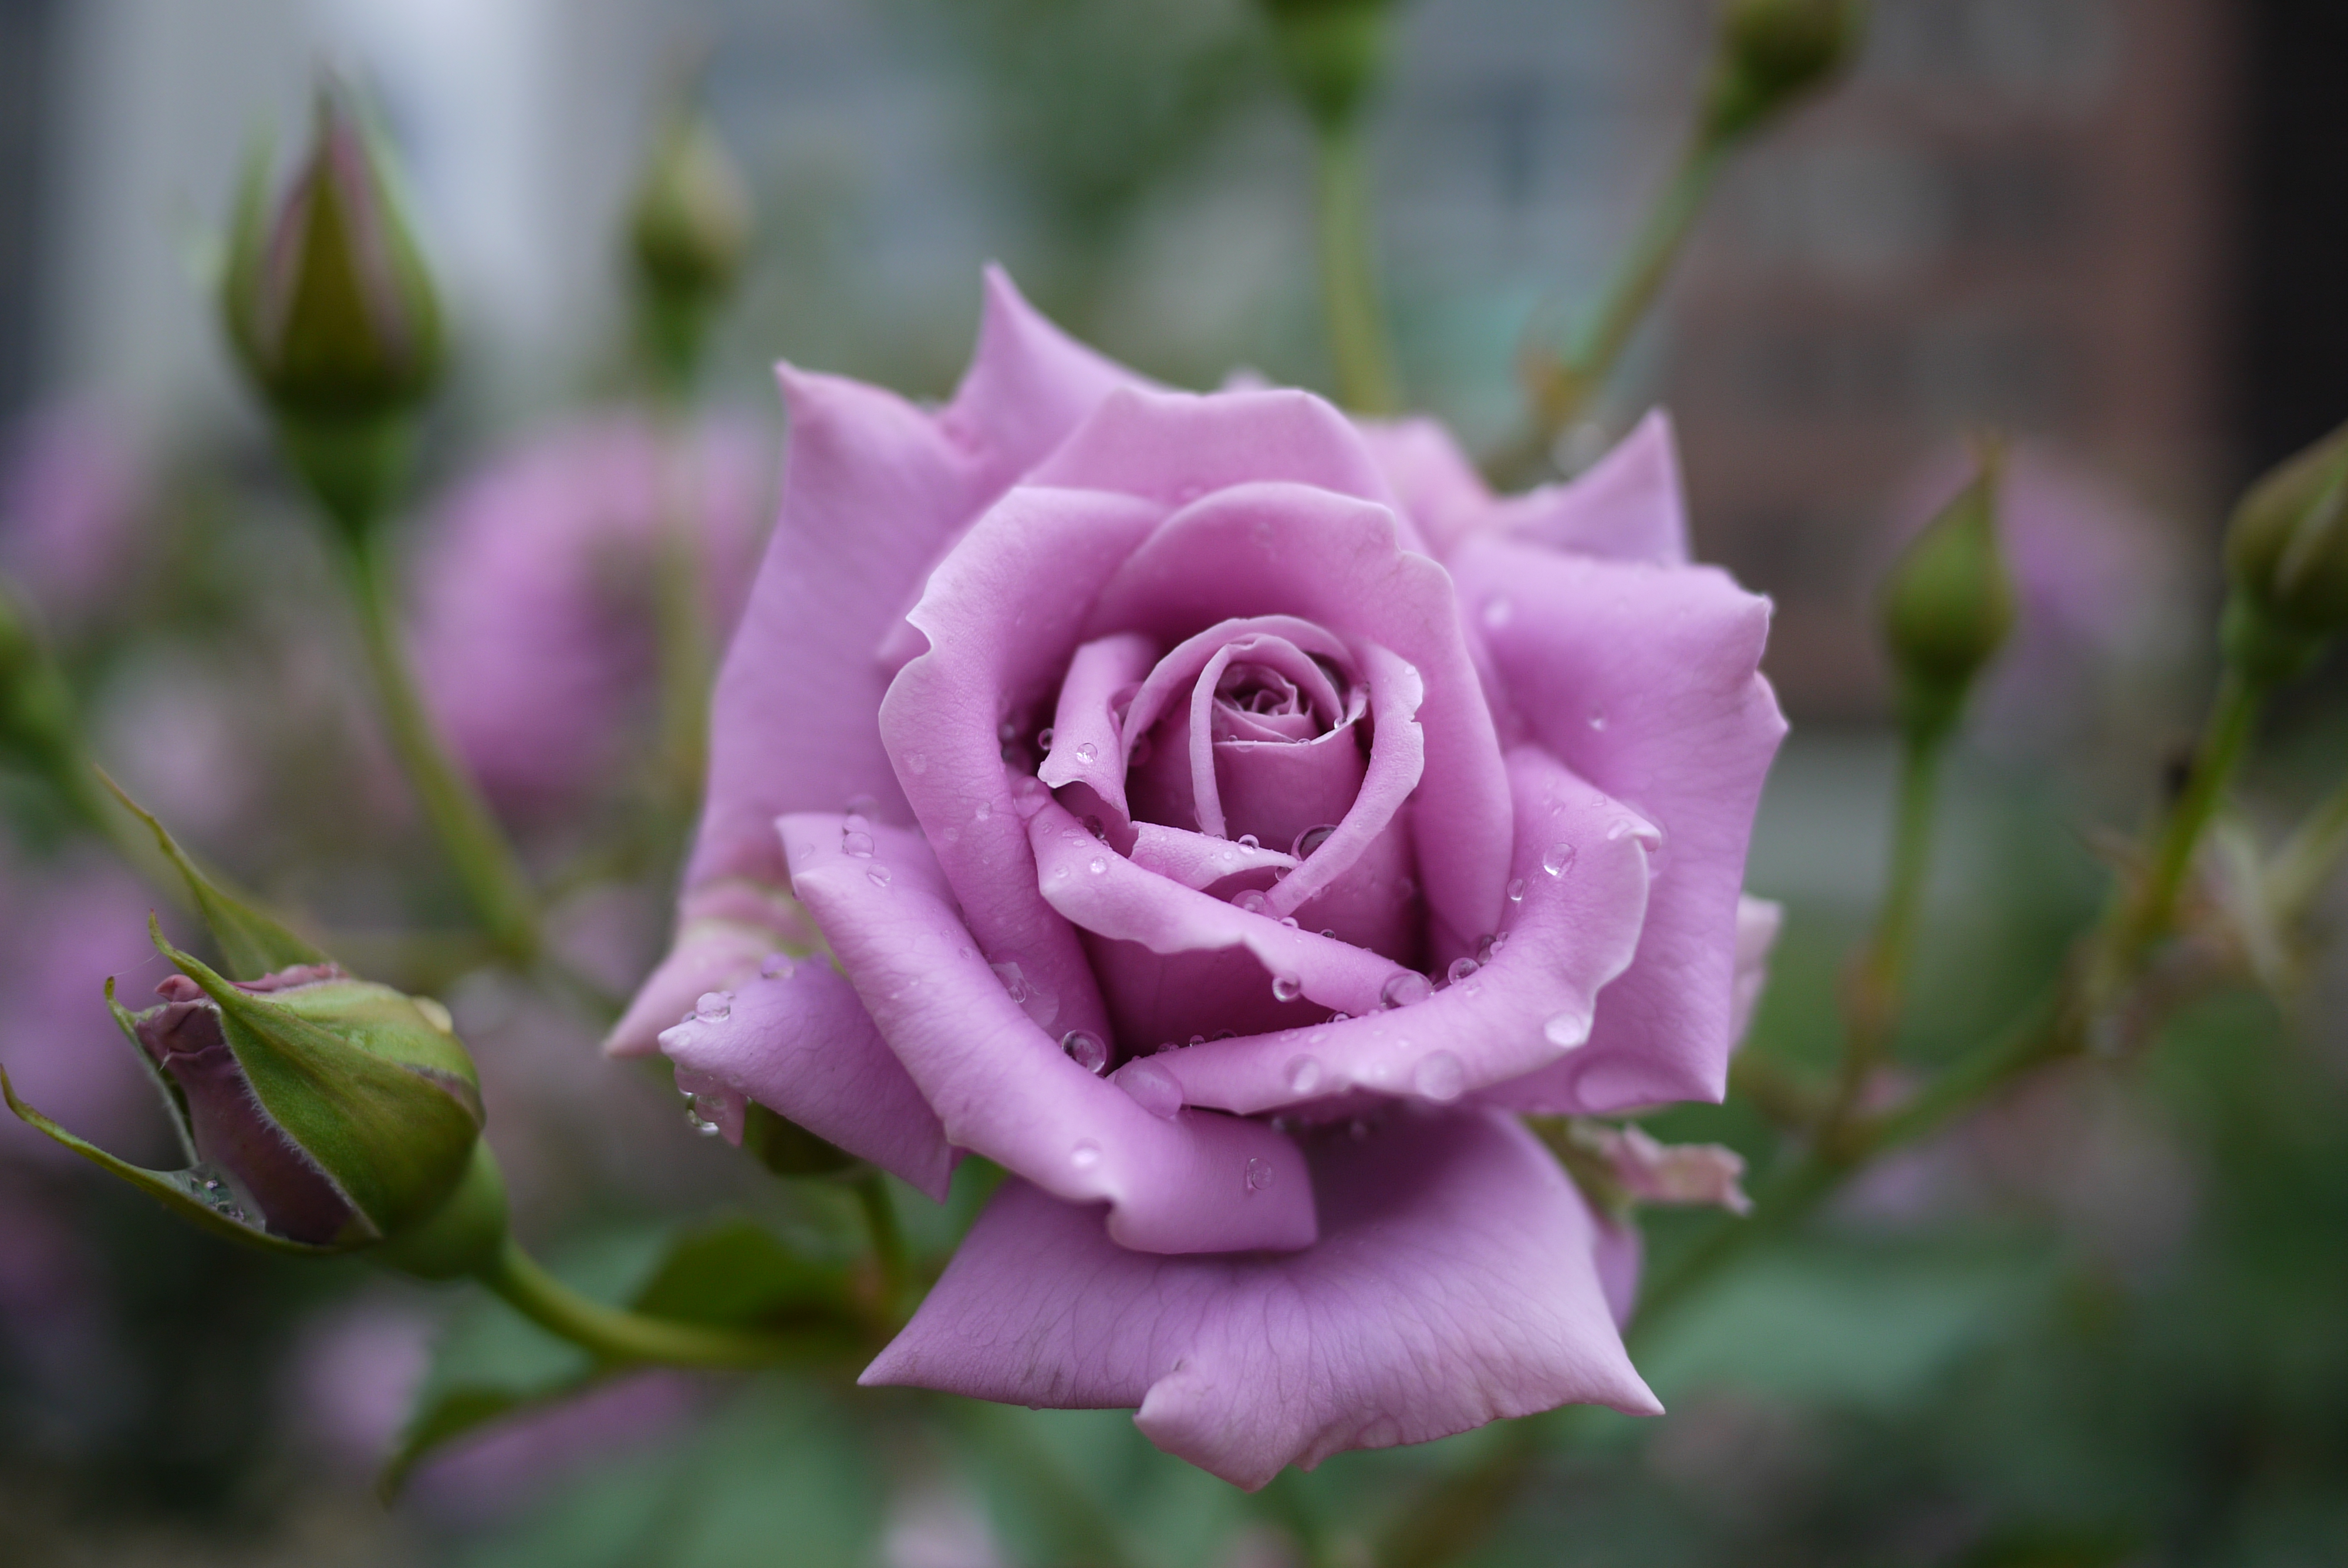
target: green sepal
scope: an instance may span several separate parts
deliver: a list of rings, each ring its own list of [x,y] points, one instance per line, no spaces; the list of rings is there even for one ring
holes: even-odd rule
[[[263,1112],[342,1192],[377,1236],[396,1234],[435,1214],[465,1176],[480,1125],[478,1081],[461,1047],[409,998],[366,981],[329,981],[275,995],[248,993],[169,943],[157,925],[151,933],[157,948],[220,1007],[224,1036]],[[335,1028],[316,1020],[333,1016]]]
[[[0,1094],[18,1118],[50,1139],[159,1200],[180,1215],[216,1235],[271,1251],[313,1257],[331,1255],[346,1248],[306,1244],[274,1235],[244,1214],[223,1182],[209,1189],[201,1166],[175,1172],[160,1172],[132,1164],[71,1133],[16,1097],[4,1068],[0,1068]]]
[[[98,776],[119,804],[151,832],[161,853],[184,878],[193,904],[221,954],[231,979],[250,981],[287,968],[332,962],[326,954],[228,889],[198,867],[159,820],[132,799],[117,782],[99,769]]]
[[[509,1211],[505,1182],[487,1141],[476,1139],[465,1174],[438,1213],[368,1252],[368,1262],[419,1278],[439,1282],[479,1275],[492,1266],[508,1235]]]
[[[787,1177],[854,1178],[871,1169],[864,1161],[753,1101],[746,1104],[741,1148],[775,1174]]]
[[[2003,449],[1993,438],[1981,444],[1976,475],[1906,547],[1882,582],[1879,605],[1883,640],[1898,680],[1900,720],[1912,743],[1934,743],[1952,727],[1978,675],[2003,647],[2016,619],[2016,593],[1998,537]]]

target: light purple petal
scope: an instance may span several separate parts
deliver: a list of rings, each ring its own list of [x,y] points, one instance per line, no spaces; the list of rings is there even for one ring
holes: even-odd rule
[[[1424,778],[1426,767],[1426,741],[1418,718],[1425,694],[1424,683],[1416,668],[1383,647],[1372,642],[1361,651],[1370,681],[1373,736],[1370,753],[1351,808],[1295,873],[1282,881],[1270,892],[1270,914],[1276,919],[1296,915],[1310,899],[1334,886],[1385,832]]]
[[[838,815],[789,815],[779,824],[798,894],[815,917],[874,1023],[942,1122],[949,1143],[989,1157],[1070,1204],[1108,1204],[1108,1235],[1120,1245],[1150,1252],[1287,1250],[1310,1245],[1316,1231],[1302,1154],[1289,1138],[1262,1123],[1193,1111],[1162,1119],[1070,1059],[1050,1024],[1012,996],[958,916],[946,882],[918,833],[875,825],[867,855]]]
[[[1310,1467],[1338,1451],[1424,1441],[1570,1402],[1601,1403],[1636,1415],[1662,1409],[1624,1352],[1599,1273],[1600,1226],[1553,1159],[1514,1120],[1481,1112],[1403,1113],[1357,1141],[1340,1130],[1313,1139],[1309,1157],[1325,1228],[1317,1246],[1285,1257],[1149,1257],[1107,1245],[1090,1214],[1016,1181],[997,1193],[911,1323],[861,1377],[866,1385],[911,1385],[996,1400],[1063,1408],[1138,1407],[1136,1424],[1158,1446],[1241,1487],[1261,1488],[1290,1462]]]
[[[1274,870],[1292,870],[1299,864],[1292,856],[1264,845],[1251,849],[1234,842],[1145,821],[1135,825],[1135,841],[1128,856],[1135,866],[1201,892],[1231,877],[1248,877],[1260,890],[1271,886]]]
[[[677,932],[668,954],[642,985],[604,1042],[606,1053],[618,1057],[646,1056],[656,1051],[659,1032],[678,1021],[703,993],[732,989],[756,976],[763,961],[777,952],[807,952],[818,939],[812,927],[785,890],[729,877],[693,888],[681,900]]]
[[[1630,435],[1589,470],[1567,484],[1543,487],[1498,503],[1478,527],[1577,554],[1673,566],[1684,565],[1688,559],[1687,511],[1672,424],[1664,410],[1652,410]]]
[[[1438,559],[1446,556],[1457,540],[1485,516],[1494,504],[1491,492],[1447,428],[1438,421],[1420,415],[1387,421],[1356,421],[1358,428],[1405,512],[1413,519]]]
[[[1605,994],[1584,1060],[1554,1067],[1509,1087],[1505,1102],[1519,1110],[1604,1112],[1684,1099],[1717,1100],[1725,1091],[1734,1010],[1738,902],[1754,813],[1767,768],[1787,727],[1759,666],[1770,606],[1713,569],[1675,569],[1597,559],[1484,538],[1465,543],[1453,562],[1465,600],[1477,610],[1506,702],[1503,720],[1663,831],[1664,840],[1636,962]]]
[[[1741,1044],[1749,1030],[1767,981],[1769,957],[1782,928],[1784,911],[1781,904],[1740,894],[1737,906],[1735,956],[1730,1026],[1733,1043]]]
[[[1403,548],[1392,511],[1340,495],[1286,483],[1233,485],[1169,518],[1122,566],[1093,608],[1092,625],[1100,631],[1138,629],[1170,642],[1230,616],[1290,615],[1316,622],[1357,650],[1381,645],[1415,667],[1426,692],[1419,714],[1426,756],[1412,814],[1422,883],[1438,927],[1437,956],[1447,961],[1498,921],[1506,880],[1509,804],[1498,740],[1466,640],[1449,575],[1431,559]],[[1229,433],[1192,425],[1179,406],[1149,407],[1166,421],[1157,438],[1173,445]]]
[[[1076,651],[1060,687],[1053,723],[1054,743],[1036,775],[1054,790],[1076,784],[1088,788],[1121,819],[1129,819],[1125,790],[1126,752],[1114,700],[1138,688],[1157,661],[1157,646],[1143,636],[1119,634],[1085,644]]]
[[[1422,1001],[1375,1011],[1333,1001],[1352,1018],[1195,1046],[1159,1059],[1180,1083],[1187,1102],[1254,1115],[1360,1091],[1442,1102],[1489,1090],[1553,1063],[1580,1063],[1601,993],[1630,963],[1648,903],[1649,852],[1656,835],[1644,821],[1533,747],[1524,747],[1508,758],[1517,812],[1511,886],[1521,893],[1498,949],[1482,968]]]
[[[725,1017],[687,1019],[660,1034],[661,1050],[682,1068],[714,1078],[847,1152],[890,1171],[942,1202],[953,1163],[942,1127],[898,1058],[890,1050],[850,984],[820,958],[799,960],[780,975],[756,978],[732,988]]]

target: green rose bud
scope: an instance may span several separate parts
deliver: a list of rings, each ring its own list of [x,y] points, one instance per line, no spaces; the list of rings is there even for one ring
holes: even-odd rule
[[[628,220],[628,251],[638,288],[648,348],[664,379],[679,387],[688,381],[699,362],[712,317],[734,290],[748,251],[753,226],[752,203],[732,160],[705,118],[681,114],[662,132],[643,176]]]
[[[1272,21],[1280,66],[1290,88],[1315,125],[1326,132],[1350,124],[1367,105],[1384,74],[1386,57],[1386,22],[1393,0],[1261,0]]]
[[[2225,541],[2225,562],[2231,590],[2224,630],[2227,656],[2254,680],[2271,683],[2300,674],[2333,636],[2348,626],[2348,425],[2344,425],[2271,471],[2252,487],[2235,509]]]
[[[1729,0],[1723,16],[1715,67],[1703,121],[1704,139],[1715,144],[1735,140],[1838,77],[1857,56],[1866,20],[1866,0]]]
[[[1898,678],[1900,714],[1912,735],[1934,739],[1952,723],[1973,681],[2002,646],[2015,619],[2014,591],[1999,546],[1997,522],[2003,455],[1993,444],[1982,450],[1978,474],[1906,548],[1885,580],[1881,594],[1882,629]]]

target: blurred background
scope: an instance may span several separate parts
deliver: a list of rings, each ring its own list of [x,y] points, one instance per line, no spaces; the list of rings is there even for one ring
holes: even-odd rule
[[[447,995],[480,1062],[526,1231],[570,1247],[582,1277],[624,1278],[670,1217],[731,1204],[840,1245],[837,1194],[790,1193],[685,1130],[667,1086],[600,1060],[592,1018],[391,934],[456,919],[357,687],[326,567],[221,343],[209,283],[239,169],[263,136],[289,159],[322,62],[358,83],[397,148],[458,345],[407,529],[419,663],[458,746],[561,895],[556,922],[576,963],[623,991],[664,941],[672,843],[643,843],[652,700],[629,584],[649,511],[620,233],[653,135],[681,93],[698,90],[755,202],[756,241],[696,418],[714,576],[742,575],[768,518],[780,440],[776,359],[941,396],[965,359],[989,259],[1067,329],[1161,379],[1207,387],[1236,369],[1324,386],[1307,132],[1282,94],[1252,7],[1220,0],[0,0],[0,562],[64,660],[101,759],[208,856]],[[1879,883],[1893,755],[1868,593],[1899,542],[1964,479],[1963,435],[1993,425],[2018,438],[2007,516],[2025,617],[1960,763],[1905,1059],[1922,1068],[1993,1029],[2044,980],[2099,896],[2098,843],[2140,820],[2207,690],[2218,526],[2242,481],[2347,416],[2348,13],[2319,0],[1883,0],[1854,77],[1739,158],[1578,452],[1584,461],[1657,401],[1677,416],[1699,553],[1777,600],[1768,667],[1797,727],[1765,804],[1749,880],[1791,913],[1753,1050],[1803,1061],[1828,1045],[1838,967]],[[2335,963],[2312,967],[2288,1003],[2237,995],[2188,1015],[2146,1064],[2072,1069],[1875,1173],[1821,1226],[1731,1278],[1656,1351],[1664,1421],[1588,1423],[1480,1552],[1484,1561],[1591,1563],[2312,1564],[2348,1556],[2348,996]],[[29,1563],[890,1563],[920,1568],[1089,1561],[985,1454],[1016,1449],[1123,1519],[1136,1565],[1293,1562],[1281,1518],[1148,1450],[1120,1414],[974,1413],[939,1448],[887,1399],[810,1385],[638,1378],[448,1453],[389,1510],[369,1486],[431,1357],[522,1355],[519,1327],[451,1296],[232,1254],[64,1166],[14,1124],[0,1141],[0,1557]],[[1385,281],[1409,396],[1484,449],[1510,434],[1527,323],[1561,327],[1595,292],[1684,139],[1714,26],[1710,0],[1415,0],[1374,137]],[[148,896],[28,781],[0,777],[0,1053],[28,1098],[113,1147],[155,1149],[164,1126],[97,998],[104,976],[159,976],[141,929]],[[2243,829],[2277,833],[2348,764],[2337,663],[2277,716]],[[1280,1507],[1369,1518],[1476,1439],[1331,1463]],[[1765,1124],[1738,1107],[1673,1112],[1657,1130],[1769,1153]],[[558,557],[571,597],[535,605]]]

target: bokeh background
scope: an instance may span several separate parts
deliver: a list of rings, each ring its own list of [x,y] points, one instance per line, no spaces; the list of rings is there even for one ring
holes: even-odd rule
[[[756,199],[758,241],[705,388],[714,528],[746,552],[764,525],[781,442],[775,359],[941,395],[966,355],[988,259],[1073,332],[1170,383],[1210,386],[1235,369],[1323,385],[1306,132],[1282,97],[1255,13],[1229,0],[0,0],[0,562],[64,659],[106,764],[208,856],[370,956],[444,989],[480,1061],[525,1227],[586,1279],[625,1280],[674,1217],[726,1204],[842,1246],[838,1194],[785,1189],[686,1131],[665,1084],[602,1061],[577,1010],[394,935],[458,918],[362,697],[324,562],[221,347],[205,282],[238,169],[259,135],[297,140],[322,62],[360,84],[394,138],[458,333],[455,384],[434,419],[411,529],[418,614],[492,626],[558,556],[600,597],[581,644],[616,662],[467,717],[462,644],[443,711],[540,868],[561,877],[566,948],[614,989],[631,984],[664,940],[670,845],[644,842],[649,692],[629,685],[629,334],[618,232],[650,136],[682,84],[695,83]],[[1584,460],[1659,400],[1677,414],[1700,551],[1778,602],[1768,667],[1797,726],[1764,804],[1750,882],[1791,912],[1754,1051],[1817,1061],[1830,1042],[1838,968],[1879,882],[1893,759],[1868,589],[1900,538],[1964,477],[1964,433],[1996,425],[2021,443],[2008,507],[2026,616],[1959,763],[1905,1059],[1920,1071],[1990,1030],[2042,983],[2099,895],[2098,845],[2140,820],[2207,690],[2217,528],[2242,480],[2348,415],[2348,15],[2319,0],[1883,0],[1854,78],[1739,159],[1578,453]],[[2348,1561],[2348,1001],[2328,963],[2281,1000],[2238,993],[2186,1016],[2144,1062],[2070,1069],[1874,1173],[1820,1225],[1729,1278],[1656,1349],[1668,1419],[1576,1426],[1480,1559],[1578,1563],[2306,1564]],[[812,1384],[635,1378],[450,1452],[386,1510],[370,1479],[433,1355],[525,1361],[546,1348],[461,1296],[232,1254],[85,1178],[14,1125],[0,1128],[0,1558],[29,1563],[835,1563],[941,1568],[1093,1561],[1062,1527],[1071,1509],[1107,1511],[1136,1568],[1296,1561],[1286,1509],[1330,1521],[1333,1546],[1478,1440],[1337,1461],[1264,1510],[1151,1452],[1119,1415],[977,1410],[924,1428],[897,1401]],[[1711,36],[1709,0],[1418,0],[1406,5],[1375,146],[1385,279],[1410,395],[1484,447],[1509,433],[1519,343],[1587,303],[1682,140]],[[155,1151],[164,1128],[97,997],[105,975],[154,978],[142,891],[26,780],[0,777],[0,1057],[32,1100],[117,1148]],[[2348,763],[2336,662],[2278,714],[2246,794],[2248,830],[2277,833]],[[480,528],[527,512],[513,585],[444,603]],[[1759,1119],[1738,1108],[1674,1112],[1657,1130],[1771,1152]],[[593,708],[612,716],[592,735],[531,724]]]

